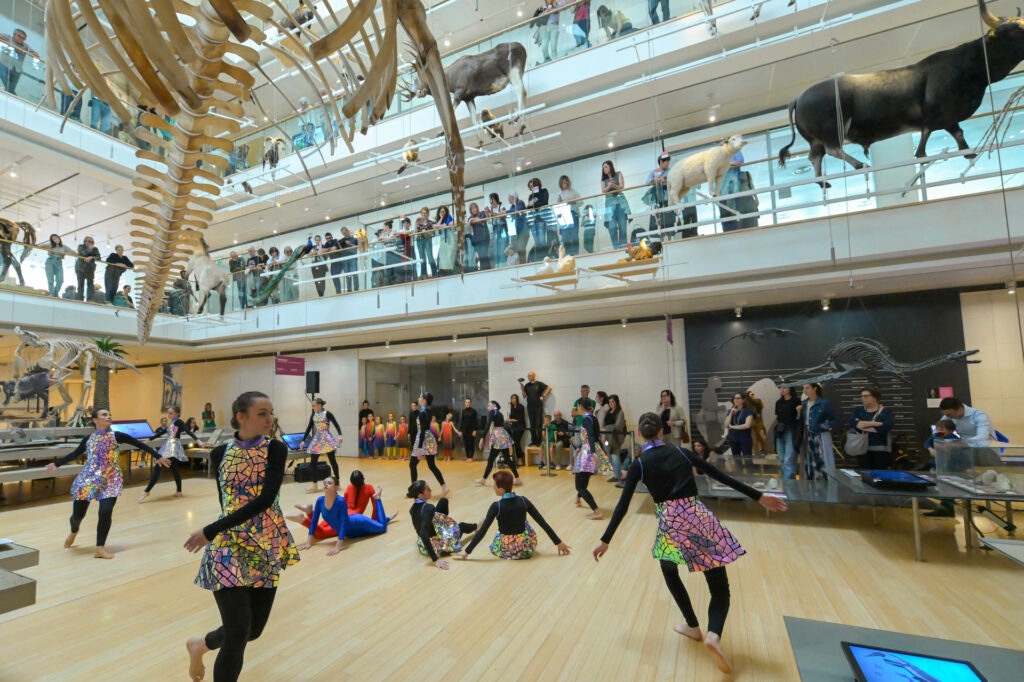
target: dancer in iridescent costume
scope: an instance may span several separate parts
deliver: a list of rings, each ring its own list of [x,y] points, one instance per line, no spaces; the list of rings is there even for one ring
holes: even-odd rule
[[[436,436],[431,429],[431,417],[430,410],[434,396],[430,392],[425,392],[418,398],[419,411],[415,414],[417,427],[415,432],[410,460],[410,473],[412,483],[417,481],[417,467],[420,459],[424,459],[428,467],[442,487],[443,494],[447,495],[449,491],[442,474],[435,462],[438,451],[438,445]]]
[[[428,556],[439,569],[448,570],[449,566],[446,557],[461,550],[461,540],[467,535],[476,531],[478,524],[466,523],[459,523],[449,516],[449,500],[443,497],[435,506],[429,502],[432,492],[424,480],[416,480],[409,486],[407,497],[415,499],[410,511],[413,527],[417,534],[417,541],[420,553]]]
[[[576,506],[581,506],[581,501],[585,501],[592,511],[586,518],[594,520],[601,519],[602,515],[595,500],[588,489],[590,477],[595,474],[606,474],[612,470],[610,462],[602,447],[598,422],[592,411],[594,404],[588,397],[581,397],[577,402],[577,408],[584,413],[579,429],[580,445],[575,454],[573,468],[577,495]]]
[[[160,455],[170,460],[170,469],[176,485],[176,492],[173,497],[182,497],[182,482],[178,468],[180,464],[189,462],[179,437],[183,434],[192,438],[199,447],[204,447],[204,443],[199,438],[180,417],[180,411],[177,407],[171,406],[166,409],[168,424],[165,430],[167,437],[159,451]],[[148,498],[151,491],[160,479],[161,467],[153,466],[149,482],[137,501],[141,504]],[[155,432],[154,438],[158,436]]]
[[[505,427],[504,418],[496,401],[490,401],[488,405],[487,420],[484,430],[485,435],[480,442],[480,451],[489,453],[483,476],[475,481],[480,485],[486,485],[486,480],[495,464],[498,454],[503,452],[509,460],[511,469],[515,477],[515,485],[522,485],[515,458],[511,453],[513,445],[512,439]]]
[[[332,412],[325,410],[325,401],[321,398],[315,398],[313,402],[313,411],[302,439],[307,443],[306,449],[310,457],[310,469],[314,478],[312,487],[308,488],[306,492],[319,492],[316,476],[317,465],[320,455],[326,455],[336,482],[339,476],[339,469],[335,453],[340,441],[330,433],[330,426],[333,424],[340,437],[342,432],[341,428]]]
[[[718,669],[731,673],[731,667],[722,650],[720,639],[728,611],[730,597],[726,566],[745,552],[733,536],[698,498],[694,469],[743,493],[770,511],[786,511],[787,505],[781,498],[765,495],[722,472],[691,452],[662,442],[662,419],[654,413],[644,413],[638,421],[638,430],[645,442],[642,455],[630,465],[621,496],[599,546],[592,551],[597,561],[608,551],[608,545],[627,510],[637,484],[643,481],[657,506],[658,529],[652,553],[659,562],[666,583],[686,622],[673,628],[676,632],[697,641],[704,641],[705,647],[714,656]],[[704,637],[686,590],[678,574],[678,565],[684,562],[691,572],[703,572],[711,593],[708,611],[708,635]]]
[[[266,394],[250,391],[240,395],[233,403],[231,424],[236,430],[233,442],[216,447],[211,454],[211,470],[217,472],[217,485],[222,512],[218,520],[192,533],[183,546],[192,553],[205,548],[195,584],[212,591],[221,615],[222,626],[204,635],[188,639],[187,646],[190,657],[190,678],[196,681],[204,678],[203,654],[219,649],[214,666],[215,682],[238,680],[247,643],[259,637],[269,619],[281,571],[299,560],[298,552],[279,505],[279,493],[285,470],[288,448],[284,443],[266,437],[274,425],[273,406]]]
[[[510,471],[500,470],[493,474],[494,492],[500,499],[491,505],[484,520],[468,547],[456,557],[466,560],[485,535],[492,522],[497,519],[499,529],[490,546],[490,551],[494,556],[504,559],[518,560],[531,558],[537,545],[537,535],[527,520],[528,514],[538,523],[557,547],[559,555],[569,555],[571,547],[562,542],[540,513],[528,499],[513,493],[514,477]]]
[[[85,454],[87,458],[85,467],[76,477],[72,485],[73,511],[70,521],[71,531],[63,546],[70,549],[76,538],[91,501],[99,501],[99,516],[97,524],[96,558],[111,559],[115,556],[105,550],[105,543],[112,521],[112,510],[123,488],[123,475],[120,467],[118,447],[124,443],[149,454],[157,466],[170,467],[170,459],[161,456],[152,448],[129,435],[109,430],[112,420],[110,411],[106,409],[94,410],[92,418],[97,431],[83,438],[75,449],[65,456],[46,466],[46,471],[52,473],[59,467]]]

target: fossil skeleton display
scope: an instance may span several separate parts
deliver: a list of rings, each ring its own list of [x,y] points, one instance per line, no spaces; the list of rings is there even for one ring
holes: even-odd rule
[[[432,93],[449,93],[436,42],[427,26],[425,9],[419,0],[349,0],[347,15],[328,2],[312,23],[287,30],[272,14],[289,16],[283,1],[227,0],[48,0],[45,19],[47,51],[47,96],[54,105],[54,88],[70,93],[88,88],[122,120],[133,120],[125,103],[117,98],[107,78],[124,76],[142,104],[160,114],[141,114],[137,137],[165,153],[139,149],[134,198],[143,204],[133,208],[132,238],[143,280],[138,299],[138,338],[146,341],[170,279],[191,252],[190,246],[211,222],[224,179],[213,170],[227,171],[244,112],[242,103],[251,100],[256,71],[277,88],[265,71],[258,45],[308,85],[327,121],[338,121],[338,135],[351,151],[353,136],[382,119],[394,97],[399,69],[399,24],[406,31],[414,69]],[[458,236],[456,262],[461,262],[464,230],[463,147],[450,97],[433,97],[447,141],[447,161]],[[270,26],[277,30],[272,41],[263,30]]]

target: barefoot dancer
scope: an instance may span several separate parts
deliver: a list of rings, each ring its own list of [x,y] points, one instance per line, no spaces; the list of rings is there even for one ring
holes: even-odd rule
[[[339,469],[335,454],[339,442],[330,432],[330,427],[332,423],[340,436],[342,431],[334,415],[330,412],[325,410],[325,402],[321,397],[313,400],[313,410],[302,440],[307,442],[307,452],[310,456],[310,467],[314,478],[312,487],[308,488],[306,492],[315,492],[319,490],[316,478],[317,463],[321,454],[326,455],[331,467],[334,478],[337,480],[339,475]]]
[[[694,469],[749,496],[770,511],[786,511],[787,505],[783,499],[765,495],[722,472],[692,452],[662,443],[662,420],[657,414],[645,413],[639,419],[638,430],[645,442],[642,455],[629,466],[621,496],[599,546],[593,552],[596,561],[607,552],[608,545],[627,510],[637,484],[643,480],[657,506],[658,528],[652,553],[659,562],[668,588],[684,616],[685,624],[673,627],[678,633],[704,643],[722,672],[731,672],[731,667],[722,650],[720,640],[729,607],[730,597],[726,566],[745,552],[729,531],[725,529],[698,498]],[[686,590],[679,576],[677,564],[685,563],[691,572],[703,572],[711,594],[708,610],[708,636],[704,638]]]
[[[119,462],[118,445],[127,444],[147,453],[154,459],[154,466],[170,467],[170,460],[130,435],[109,430],[112,419],[109,409],[94,410],[92,417],[96,431],[83,439],[71,453],[46,466],[46,472],[51,472],[86,453],[87,459],[85,467],[76,477],[70,491],[73,498],[73,511],[70,521],[71,532],[64,542],[64,548],[70,548],[74,542],[91,501],[99,500],[99,516],[97,524],[96,558],[111,559],[115,556],[105,550],[105,544],[112,520],[112,512],[123,486],[123,477]]]
[[[180,411],[177,407],[171,406],[166,409],[168,425],[165,431],[167,438],[158,453],[163,457],[169,458],[171,472],[175,482],[176,490],[174,497],[182,497],[182,482],[178,468],[181,463],[189,461],[179,439],[182,433],[189,436],[200,448],[205,445],[180,417]],[[160,477],[162,467],[153,466],[149,482],[137,502],[142,503],[147,499]]]
[[[431,420],[429,408],[432,404],[433,398],[432,393],[424,392],[418,399],[419,410],[416,415],[417,426],[413,448],[410,459],[411,482],[417,482],[417,468],[420,458],[425,459],[428,467],[433,473],[437,481],[441,484],[443,494],[448,494],[450,488],[446,485],[443,475],[436,465],[435,461],[438,451],[437,439],[430,428]]]
[[[471,553],[484,536],[496,517],[498,522],[498,531],[490,546],[491,553],[498,558],[517,560],[531,558],[537,545],[537,536],[527,520],[527,514],[533,517],[557,547],[559,555],[569,555],[570,547],[560,540],[558,536],[528,499],[513,493],[513,474],[505,469],[493,473],[494,491],[501,499],[491,505],[483,522],[465,551],[456,556],[461,559],[468,559]]]
[[[481,451],[489,453],[483,477],[475,481],[480,485],[486,485],[486,480],[490,473],[500,452],[504,452],[510,462],[510,466],[515,477],[515,486],[522,485],[515,459],[511,454],[512,440],[504,424],[504,419],[497,401],[490,401],[488,405],[487,420],[484,431],[486,435],[480,442]]]
[[[591,507],[591,513],[585,518],[597,520],[603,517],[596,502],[588,489],[590,477],[594,474],[605,474],[612,470],[611,465],[600,444],[598,423],[592,412],[593,406],[593,401],[586,397],[582,397],[577,401],[578,409],[584,412],[579,432],[581,444],[576,453],[573,468],[577,493],[576,506],[581,506],[580,500],[585,501]]]
[[[251,390],[240,395],[233,403],[231,425],[237,429],[232,443],[215,448],[211,454],[211,469],[217,472],[217,483],[222,512],[218,520],[191,534],[184,545],[189,552],[196,552],[205,547],[195,584],[212,591],[222,618],[222,626],[202,636],[189,639],[187,645],[190,656],[189,674],[195,682],[205,675],[202,658],[207,651],[219,649],[214,666],[214,682],[235,682],[241,673],[247,642],[258,638],[266,625],[273,603],[281,571],[300,559],[279,505],[278,498],[286,464],[287,446],[266,436],[273,426],[273,405],[265,394]]]
[[[358,538],[385,533],[397,514],[388,517],[385,513],[381,499],[382,489],[377,490],[374,495],[374,511],[377,521],[349,508],[346,499],[337,494],[337,486],[333,478],[329,477],[324,481],[324,495],[319,497],[309,513],[302,518],[291,516],[287,518],[300,522],[310,530],[305,545],[299,546],[298,550],[307,550],[311,548],[315,539],[338,537],[334,547],[326,552],[329,557],[346,548],[345,539]],[[329,530],[329,534],[322,531],[325,523]]]
[[[420,554],[429,555],[435,566],[442,570],[448,570],[449,566],[447,560],[438,556],[445,557],[461,550],[461,538],[476,531],[477,524],[455,522],[449,515],[449,500],[443,497],[436,506],[430,503],[431,490],[424,480],[417,480],[408,488],[407,497],[415,499],[410,511],[414,530],[417,534]]]

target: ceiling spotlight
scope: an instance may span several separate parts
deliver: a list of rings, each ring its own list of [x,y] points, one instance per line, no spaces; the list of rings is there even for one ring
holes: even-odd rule
[[[380,202],[380,206],[386,206],[387,194],[385,193],[381,195]]]
[[[628,327],[627,326],[628,318],[622,318],[621,321],[621,326],[624,328]]]
[[[72,207],[69,211],[69,217],[74,218],[75,218],[76,213],[74,208]]]
[[[709,110],[708,117],[709,122],[715,122],[717,119],[717,111],[720,105],[716,104],[711,106]]]
[[[830,298],[826,296],[827,297],[822,297],[821,302],[821,306],[823,311],[828,311],[830,307]]]
[[[331,220],[329,214],[328,214],[324,216],[324,220],[327,221]]]
[[[516,15],[521,18],[523,16],[523,12],[521,8],[519,9],[517,9]]]
[[[273,234],[277,234],[278,230],[276,229],[272,230]]]
[[[515,169],[517,172],[521,171],[521,165],[516,165]]]
[[[17,164],[16,162],[11,165],[9,173],[10,177],[15,178],[17,177],[18,173],[18,162]]]
[[[734,309],[735,317],[737,318],[741,318],[742,316],[742,306],[736,306]]]
[[[101,206],[107,206],[108,202],[108,194],[104,193],[101,199]]]
[[[387,340],[385,342],[385,348],[388,349],[390,348],[390,342],[391,341]]]
[[[608,148],[613,148],[614,146],[614,139],[611,137],[609,137],[607,143]]]
[[[269,120],[267,116],[263,116],[263,121],[265,122]]]
[[[234,239],[233,242],[233,244],[238,244],[238,240],[236,239]]]
[[[532,326],[528,328],[528,332],[530,336],[533,336],[534,334],[534,326],[533,328]]]
[[[444,36],[444,40],[443,40],[445,48],[446,47],[450,47],[451,41],[450,42],[451,34],[449,33]]]
[[[458,335],[453,333],[452,338],[453,343],[457,343]]]
[[[1005,285],[1008,294],[1013,295],[1016,293],[1016,282],[1013,280],[1008,280]]]

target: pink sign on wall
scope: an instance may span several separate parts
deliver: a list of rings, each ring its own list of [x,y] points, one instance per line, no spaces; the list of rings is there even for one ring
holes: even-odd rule
[[[301,357],[283,356],[275,356],[275,375],[302,376],[305,374],[305,359]]]

